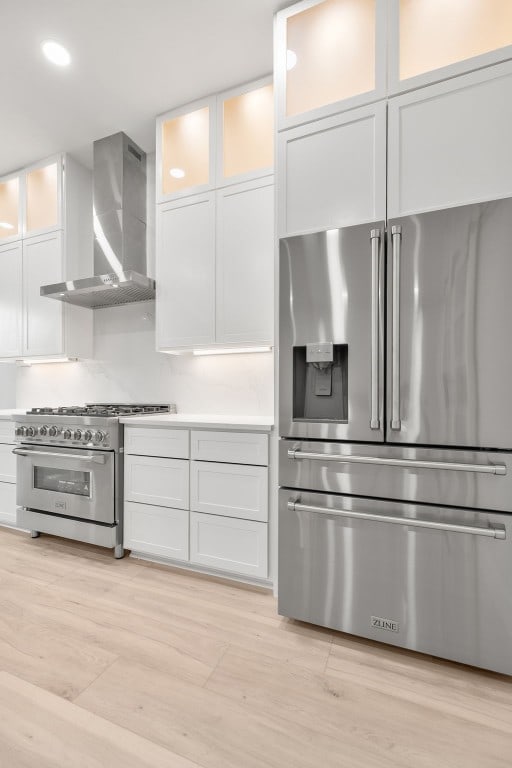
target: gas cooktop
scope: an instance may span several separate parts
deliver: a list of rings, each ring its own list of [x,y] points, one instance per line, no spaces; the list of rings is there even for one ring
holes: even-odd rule
[[[158,413],[175,413],[177,408],[173,405],[153,404],[101,404],[87,404],[82,406],[52,407],[47,407],[33,408],[27,411],[27,415],[48,416],[56,417],[63,416],[86,416],[111,417],[131,415]]]

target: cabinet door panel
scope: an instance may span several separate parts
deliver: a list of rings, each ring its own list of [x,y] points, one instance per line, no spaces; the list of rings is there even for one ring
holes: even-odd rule
[[[6,483],[0,482],[0,524],[5,524],[15,526],[17,521],[16,492],[16,485],[13,483]]]
[[[48,231],[56,230],[62,226],[61,208],[62,192],[62,162],[60,157],[27,170],[25,177],[25,203],[24,236],[29,237]]]
[[[13,445],[0,444],[0,483],[16,483],[16,457],[13,453]]]
[[[125,500],[130,501],[182,509],[189,509],[189,460],[179,460],[127,455],[125,459]]]
[[[132,502],[126,502],[124,506],[125,520],[124,547],[135,551],[178,560],[187,561],[189,556],[189,515],[188,511]]]
[[[11,177],[4,177],[0,182],[0,244],[17,239],[21,237],[21,181],[20,176],[16,175]]]
[[[189,459],[189,431],[185,429],[169,429],[165,427],[125,427],[125,455],[129,454],[168,458]]]
[[[22,314],[22,245],[19,241],[0,248],[0,357],[16,357],[22,355],[21,342]]]
[[[259,578],[267,578],[267,524],[253,521],[235,519],[213,515],[190,512],[190,562],[222,570]]]
[[[158,214],[158,223],[156,276],[157,348],[164,349],[210,344],[215,341],[215,309],[214,305],[215,257],[215,236],[214,195],[191,198],[174,205],[167,204],[161,205]]]
[[[324,230],[385,218],[386,210],[386,103],[369,106],[282,133],[279,138],[278,227],[279,236]]]
[[[27,356],[59,355],[63,353],[63,306],[61,302],[40,296],[40,287],[45,284],[57,283],[63,280],[62,255],[62,236],[60,231],[49,235],[23,240],[24,325],[23,354]]]
[[[512,195],[512,145],[510,139],[512,131],[512,63],[499,65],[391,99],[389,103],[389,190],[388,215],[392,217],[500,198]]]
[[[191,510],[224,516],[266,522],[268,518],[268,471],[266,467],[260,467],[244,465],[234,465],[209,462],[193,462],[191,464]]]
[[[244,184],[223,189],[217,193],[216,323],[216,338],[218,342],[234,343],[239,342],[271,344],[273,336],[274,210],[274,188],[272,176],[270,181]]]

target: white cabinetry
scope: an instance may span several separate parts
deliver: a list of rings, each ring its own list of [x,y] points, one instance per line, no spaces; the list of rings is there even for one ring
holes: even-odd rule
[[[0,420],[0,524],[16,525],[16,460],[12,451],[14,447],[14,422]]]
[[[385,218],[386,210],[386,103],[381,102],[289,130],[279,135],[278,174],[278,236],[283,236],[340,227]]]
[[[197,566],[256,579],[266,579],[268,574],[268,436],[264,434],[227,431],[151,428],[126,426],[125,434],[125,546],[136,553],[184,562]],[[193,461],[188,460],[189,446]]]
[[[22,241],[15,241],[0,247],[0,358],[20,357],[22,353],[22,284],[23,280],[22,259]]]
[[[498,198],[512,195],[512,145],[510,139],[512,131],[512,62],[507,62],[389,99],[389,157],[388,216],[393,217],[424,211]]]

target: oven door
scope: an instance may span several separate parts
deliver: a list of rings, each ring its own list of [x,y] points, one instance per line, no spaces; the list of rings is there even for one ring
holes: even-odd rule
[[[111,452],[62,448],[21,446],[14,449],[17,459],[17,505],[30,509],[100,523],[115,524],[114,483],[115,454]]]

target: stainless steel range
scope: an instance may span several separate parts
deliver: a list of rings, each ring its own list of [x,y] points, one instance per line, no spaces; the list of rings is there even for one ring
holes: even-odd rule
[[[17,457],[17,487],[18,525],[29,530],[34,538],[41,532],[78,540],[114,549],[116,559],[123,557],[123,425],[118,422],[120,417],[153,413],[177,412],[175,405],[117,404],[90,404],[85,406],[54,408],[35,408],[16,418],[15,434],[17,446],[13,451]]]
[[[512,675],[512,435],[510,330],[512,326],[511,282],[512,198],[283,239],[280,256],[280,407],[279,612],[284,615]]]

